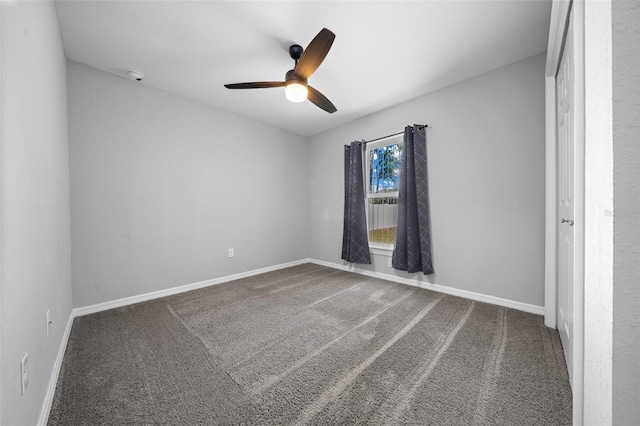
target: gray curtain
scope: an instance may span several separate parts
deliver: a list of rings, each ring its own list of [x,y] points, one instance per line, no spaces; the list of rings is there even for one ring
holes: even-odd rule
[[[427,165],[426,132],[425,126],[419,125],[405,127],[404,139],[399,180],[398,219],[395,246],[392,257],[392,264],[393,268],[413,273],[421,271],[425,274],[430,274],[434,273],[432,262],[430,227],[429,218],[429,206]]]
[[[345,187],[343,235],[342,255],[342,259],[346,260],[353,263],[358,263],[371,264],[366,219],[364,186],[363,169],[363,150],[364,142],[354,142],[349,145],[345,145],[344,153]]]

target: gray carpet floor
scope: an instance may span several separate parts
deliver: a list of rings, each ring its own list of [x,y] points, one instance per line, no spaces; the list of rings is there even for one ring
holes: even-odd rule
[[[540,316],[310,264],[289,268],[165,298],[76,318],[66,351],[49,420],[50,425],[117,425],[132,424],[183,425],[267,425],[300,424],[329,425],[571,425],[571,392],[558,333],[544,326]]]

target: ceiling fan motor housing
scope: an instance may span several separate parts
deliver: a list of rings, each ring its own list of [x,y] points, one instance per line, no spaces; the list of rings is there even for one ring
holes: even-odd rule
[[[294,70],[292,69],[287,72],[285,78],[285,85],[295,83],[307,86],[307,80],[301,78],[296,75]]]

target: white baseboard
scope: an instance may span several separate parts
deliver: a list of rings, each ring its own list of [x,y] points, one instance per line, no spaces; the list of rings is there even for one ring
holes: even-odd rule
[[[66,350],[72,327],[74,318],[73,310],[69,316],[58,351],[56,359],[53,366],[45,397],[42,404],[40,413],[37,424],[39,426],[44,426],[47,424],[53,401],[61,367]]]
[[[392,275],[363,269],[351,265],[343,265],[315,259],[301,259],[296,261],[281,264],[245,272],[185,285],[143,294],[92,305],[73,309],[72,315],[75,317],[99,312],[181,293],[244,278],[306,263],[312,263],[333,268],[400,283],[478,301],[516,309],[522,311],[542,315],[546,314],[544,306],[539,306],[469,291]]]
[[[392,275],[363,269],[350,265],[343,265],[315,259],[310,259],[310,262],[316,264],[368,276],[374,277],[386,280],[443,293],[477,301],[498,305],[530,313],[541,315],[545,315],[545,310],[544,306],[539,306],[483,294],[427,282]]]
[[[302,259],[295,261],[286,263],[222,277],[166,289],[143,294],[101,303],[73,309],[73,316],[81,316],[138,303],[169,296],[189,291],[236,280],[260,274],[290,267],[310,262],[310,259]]]

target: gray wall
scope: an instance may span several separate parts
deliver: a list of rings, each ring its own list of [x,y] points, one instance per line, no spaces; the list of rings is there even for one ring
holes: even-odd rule
[[[37,421],[71,309],[68,145],[67,122],[66,64],[53,2],[0,2],[1,60],[0,126],[1,130],[0,225],[1,238],[0,317],[0,425],[29,425]],[[19,362],[26,351],[29,358],[28,365],[29,385],[25,395],[21,397]],[[46,336],[45,311],[51,311],[51,334]]]
[[[613,323],[613,420],[615,425],[627,425],[640,423],[640,305],[640,96],[640,4],[636,1],[614,1],[612,5],[613,35],[613,130],[614,152],[614,266]]]
[[[308,146],[303,137],[73,62],[68,62],[71,187],[73,300],[75,308],[308,258],[308,213],[307,176]],[[227,258],[227,248],[235,248],[235,258]]]
[[[544,77],[545,55],[541,54],[440,90],[347,124],[310,138],[310,229],[312,258],[340,264],[343,204],[343,145],[354,140],[371,139],[404,130],[404,125],[418,123],[430,125],[427,131],[434,266],[436,273],[425,278],[438,284],[539,306],[543,306],[544,278]],[[371,266],[361,266],[366,269],[422,280],[422,274],[410,275],[387,267],[387,257],[375,255]]]

